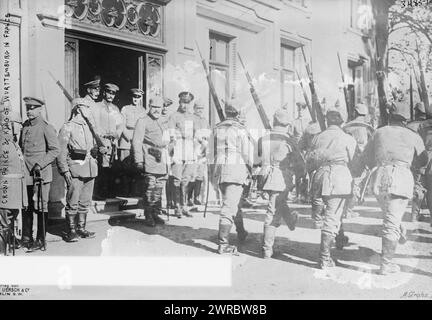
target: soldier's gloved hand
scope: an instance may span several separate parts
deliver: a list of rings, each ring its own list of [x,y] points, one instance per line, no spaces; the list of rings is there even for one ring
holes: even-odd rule
[[[32,172],[35,178],[36,177],[40,177],[41,175],[41,169],[42,169],[40,165],[39,164],[35,164],[31,171],[32,171]]]
[[[71,185],[72,181],[72,177],[70,172],[68,171],[64,173],[64,178],[68,187]]]

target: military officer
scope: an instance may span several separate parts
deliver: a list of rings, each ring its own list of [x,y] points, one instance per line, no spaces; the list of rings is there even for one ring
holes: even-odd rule
[[[222,203],[219,223],[218,242],[218,252],[221,254],[236,254],[237,250],[235,246],[229,244],[228,238],[234,221],[236,221],[238,226],[242,227],[241,229],[237,228],[239,242],[245,239],[247,233],[243,226],[243,219],[241,209],[241,198],[243,190],[243,186],[247,181],[248,177],[251,173],[251,169],[254,161],[254,145],[244,125],[239,122],[240,111],[233,101],[228,101],[225,105],[226,120],[218,124],[214,129],[215,149],[215,170],[214,177],[216,182],[219,186],[222,196]]]
[[[258,140],[258,155],[261,159],[261,170],[262,184],[261,189],[269,194],[269,200],[264,223],[263,238],[263,258],[270,258],[273,253],[273,247],[276,230],[281,224],[283,218],[291,231],[294,230],[298,216],[297,212],[291,211],[288,205],[288,195],[291,175],[289,173],[289,159],[288,155],[294,150],[290,141],[292,141],[286,131],[290,121],[288,111],[280,109],[274,113],[273,130]]]
[[[95,146],[94,138],[84,117],[88,118],[91,114],[86,99],[81,98],[77,98],[72,101],[73,108],[71,114],[70,120],[63,125],[59,133],[60,154],[57,158],[58,169],[64,178],[67,186],[66,203],[66,219],[68,226],[67,235],[63,238],[67,242],[75,242],[82,238],[94,238],[96,233],[86,230],[87,213],[91,204],[95,177],[98,175],[97,156],[97,150]],[[102,154],[106,150],[101,150]]]
[[[118,140],[119,140],[124,128],[124,119],[117,106],[113,102],[114,99],[119,89],[117,85],[110,83],[104,84],[103,100],[96,105],[95,111],[93,114],[96,120],[96,125],[97,131],[101,137],[103,142],[108,149],[107,153],[101,156],[99,167],[99,172],[98,177],[96,180],[98,196],[101,198],[105,198],[114,196],[115,187],[115,174],[111,169],[117,155]]]
[[[94,127],[96,130],[96,122],[97,104],[96,100],[97,101],[100,95],[100,77],[96,75],[95,79],[92,80],[84,84],[84,86],[86,89],[86,94],[84,98],[86,101],[86,106],[92,111],[91,116],[89,113],[89,120],[90,122]]]
[[[1,128],[0,143],[1,147],[0,160],[0,185],[2,186],[0,190],[0,255],[7,255],[7,245],[13,237],[14,232],[14,224],[15,220],[18,215],[20,210],[27,207],[28,203],[25,176],[24,177],[25,167],[24,158],[20,148],[14,139],[14,132],[13,130],[14,122],[20,122],[20,115],[10,109],[10,102],[5,102],[3,98],[0,102],[0,120]]]
[[[312,144],[313,151],[308,156],[316,163],[318,168],[312,180],[314,198],[322,198],[325,206],[323,220],[323,225],[321,231],[321,242],[319,258],[319,267],[323,269],[334,266],[334,262],[331,257],[330,252],[333,241],[338,233],[345,200],[352,195],[352,177],[348,166],[353,159],[356,148],[356,140],[350,135],[344,133],[340,126],[343,122],[341,114],[335,110],[328,110],[326,114],[327,124],[327,129],[314,137]]]
[[[154,96],[149,101],[149,110],[148,114],[138,119],[132,141],[132,145],[135,164],[140,171],[144,173],[144,190],[143,194],[144,206],[144,212],[146,219],[146,224],[153,227],[157,224],[164,224],[164,220],[157,216],[162,211],[161,202],[163,188],[166,181],[168,172],[167,161],[167,147],[170,141],[168,130],[168,122],[161,118],[161,112],[164,101],[160,96]]]
[[[136,191],[136,182],[134,176],[136,172],[133,169],[133,162],[130,155],[131,142],[137,119],[145,115],[146,111],[145,106],[142,105],[142,100],[144,92],[140,89],[134,88],[130,89],[131,97],[131,104],[124,106],[121,111],[124,121],[124,128],[119,141],[119,150],[120,160],[122,163],[122,169],[121,186],[120,191],[124,196],[135,195]]]
[[[179,106],[176,112],[172,113],[169,117],[168,122],[171,133],[171,137],[174,144],[171,171],[172,176],[173,192],[176,216],[181,219],[182,215],[192,218],[187,205],[187,199],[189,183],[193,178],[195,173],[195,165],[197,156],[194,151],[195,139],[195,133],[198,127],[197,118],[191,111],[190,105],[194,98],[193,94],[189,92],[181,92],[179,95]]]
[[[373,127],[367,123],[366,117],[368,113],[368,107],[362,103],[358,103],[354,109],[354,119],[346,124],[343,128],[345,132],[353,136],[357,143],[358,150],[357,151],[359,155],[364,149],[368,141],[374,133]],[[358,213],[353,211],[354,206],[358,199],[360,192],[360,185],[362,181],[365,177],[360,177],[355,179],[354,178],[353,189],[353,196],[346,201],[344,212],[344,217],[349,219],[350,218],[354,218],[359,216]]]
[[[188,201],[190,206],[197,205],[201,205],[200,197],[202,185],[207,173],[207,154],[208,138],[210,133],[208,121],[203,115],[204,111],[204,106],[201,101],[196,101],[194,105],[194,114],[197,118],[196,145],[195,152],[198,158],[197,160],[195,177],[194,181],[190,182],[189,187]]]
[[[23,246],[30,251],[41,249],[45,249],[45,234],[48,215],[48,199],[51,180],[52,182],[52,163],[59,154],[59,146],[56,131],[50,124],[43,119],[41,113],[42,107],[45,103],[39,99],[31,97],[25,97],[24,100],[26,107],[28,120],[24,122],[20,140],[20,146],[24,154],[25,166],[25,173],[29,205],[27,210],[23,212],[23,232],[22,236],[23,242]],[[36,241],[33,243],[33,212],[37,213],[37,234]],[[41,208],[40,201],[35,201],[41,195],[43,208]],[[42,179],[41,184],[37,183],[38,176]]]
[[[424,167],[427,163],[427,156],[424,144],[420,136],[405,127],[409,116],[409,104],[406,98],[402,95],[393,102],[390,110],[389,125],[379,128],[366,146],[365,150],[360,159],[360,169],[367,165],[370,169],[377,167],[371,179],[374,193],[384,214],[382,233],[382,252],[380,274],[396,273],[400,270],[399,266],[391,262],[401,235],[400,228],[403,215],[413,192],[414,182],[413,176],[410,169],[414,159],[415,168]],[[359,175],[362,170],[358,170],[355,175]]]

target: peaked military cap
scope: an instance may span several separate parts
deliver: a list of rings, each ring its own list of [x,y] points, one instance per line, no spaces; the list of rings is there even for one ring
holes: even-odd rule
[[[273,116],[274,122],[276,122],[281,126],[288,126],[289,122],[290,124],[290,119],[289,114],[286,109],[278,109],[274,114],[274,118]]]
[[[24,97],[23,100],[24,101],[26,105],[37,106],[35,107],[40,107],[46,104],[45,103],[43,100],[42,100],[32,97]]]
[[[106,83],[104,86],[105,91],[106,90],[109,90],[115,92],[119,91],[119,87],[116,85],[112,83]]]
[[[225,102],[225,114],[228,116],[235,116],[239,115],[240,111],[240,109],[235,107],[234,105],[234,101],[230,100]]]
[[[98,77],[97,79],[90,81],[84,84],[85,87],[92,88],[96,88],[100,86],[100,80]]]
[[[392,102],[390,109],[391,116],[392,115],[401,117],[406,120],[410,119],[409,103],[405,100],[407,99],[401,99],[401,101],[397,100]]]
[[[298,102],[296,103],[297,107],[305,109],[307,106],[305,102]]]
[[[368,108],[365,104],[361,103],[359,103],[355,106],[354,110],[355,109],[359,115],[367,115],[368,113]]]
[[[168,98],[164,98],[164,107],[167,107],[173,104],[173,101],[172,100]]]
[[[163,107],[164,103],[163,97],[162,99],[160,96],[156,96],[149,99],[149,106],[156,107]]]
[[[343,122],[342,116],[341,115],[339,111],[334,109],[331,109],[327,111],[326,114],[327,121],[332,124],[338,123],[336,124],[342,124]]]
[[[204,105],[201,100],[197,99],[194,104],[194,108],[204,108]]]
[[[141,96],[144,94],[144,91],[138,88],[134,88],[130,89],[130,92],[132,95]]]
[[[192,93],[185,91],[184,92],[180,92],[180,94],[178,96],[181,102],[189,103],[190,102],[193,100],[194,100],[194,95]]]

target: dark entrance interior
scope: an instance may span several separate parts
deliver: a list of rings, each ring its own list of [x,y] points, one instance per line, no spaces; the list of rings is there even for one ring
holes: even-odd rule
[[[79,40],[79,69],[80,97],[85,95],[85,88],[81,85],[93,79],[98,74],[101,78],[101,85],[108,83],[115,83],[120,89],[114,101],[119,108],[130,103],[129,88],[139,88],[139,61],[144,55],[144,53],[116,46],[109,45],[83,40]],[[99,100],[103,99],[101,94]]]

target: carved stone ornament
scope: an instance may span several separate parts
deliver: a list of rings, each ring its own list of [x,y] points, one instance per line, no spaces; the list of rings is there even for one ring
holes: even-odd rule
[[[70,18],[89,23],[99,23],[109,28],[113,28],[127,32],[138,33],[154,39],[161,40],[161,29],[162,25],[161,10],[161,6],[148,2],[139,1],[115,0],[65,0],[65,15]]]

